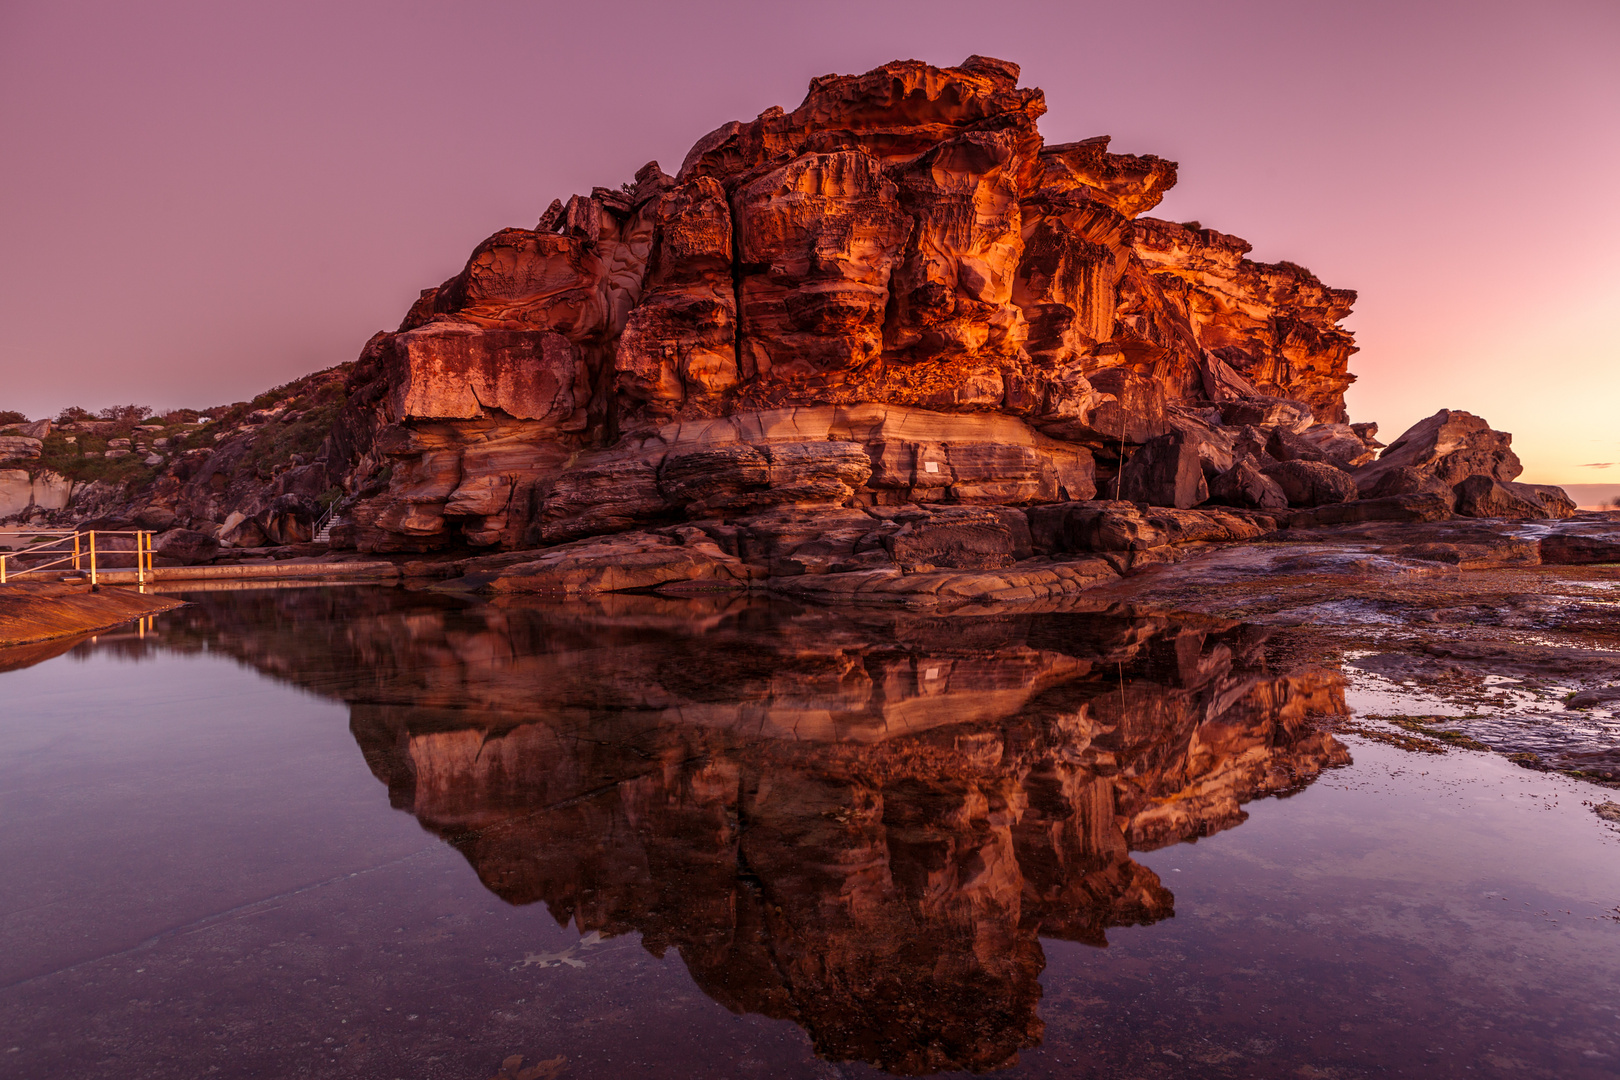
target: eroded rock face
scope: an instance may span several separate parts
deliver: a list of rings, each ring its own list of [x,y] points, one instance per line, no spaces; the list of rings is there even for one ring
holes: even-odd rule
[[[1348,473],[1324,462],[1300,460],[1288,460],[1269,467],[1262,474],[1275,483],[1285,496],[1290,506],[1301,507],[1316,507],[1355,500],[1358,494],[1355,481]]]
[[[1176,432],[1150,441],[1134,453],[1124,467],[1117,493],[1125,500],[1188,509],[1206,501],[1209,493],[1197,445]]]
[[[1371,423],[1348,424],[1344,403],[1353,338],[1342,326],[1356,294],[1328,287],[1299,265],[1251,261],[1246,241],[1208,228],[1144,217],[1176,182],[1177,164],[1151,155],[1114,154],[1106,137],[1047,145],[1036,125],[1046,108],[1041,90],[1019,87],[1017,65],[976,55],[955,68],[896,61],[862,75],[816,78],[801,106],[727,124],[697,142],[674,177],[649,161],[630,183],[553,201],[532,228],[505,228],[476,247],[460,274],[422,293],[396,331],[375,335],[354,364],[300,380],[299,401],[342,403],[321,450],[272,461],[299,409],[258,408],[181,449],[111,448],[108,456],[145,452],[158,477],[128,500],[108,485],[84,485],[78,517],[128,518],[149,505],[235,546],[296,542],[312,530],[311,500],[337,507],[332,545],[369,551],[523,550],[616,534],[694,527],[742,561],[799,574],[880,569],[879,545],[857,533],[859,519],[906,506],[996,508],[1012,513],[1109,496],[1183,511],[1208,502],[1260,512],[1451,492],[1471,476],[1509,485],[1521,471],[1507,436],[1467,413],[1442,411],[1383,448]],[[1571,512],[1560,493],[1505,491],[1552,517]],[[700,564],[649,549],[637,555],[697,574]],[[1068,579],[1023,579],[1037,592],[1093,577],[1080,567]],[[19,434],[0,453],[28,455],[33,444]]]
[[[1563,488],[1552,485],[1536,485],[1511,482],[1506,486],[1518,496],[1541,506],[1544,511],[1543,518],[1566,519],[1574,516],[1579,508]]]
[[[861,75],[817,78],[800,108],[726,125],[697,143],[674,178],[650,162],[630,184],[554,202],[534,229],[504,229],[479,246],[460,275],[422,295],[397,332],[374,339],[349,378],[349,403],[328,453],[354,503],[343,535],[367,550],[418,550],[457,545],[522,547],[673,520],[721,520],[773,506],[883,506],[909,501],[1018,506],[1091,498],[1101,458],[1112,475],[1126,458],[1144,473],[1156,455],[1131,450],[1177,431],[1176,405],[1248,409],[1265,431],[1341,421],[1351,336],[1338,326],[1354,297],[1289,264],[1251,263],[1244,242],[1212,231],[1141,218],[1176,181],[1174,162],[1109,152],[1107,138],[1046,146],[1035,124],[1046,108],[1040,90],[1018,87],[1017,65],[977,56],[952,69],[900,61]],[[814,437],[854,445],[789,462],[780,417],[827,408],[877,408],[909,420]],[[1189,474],[1142,496],[1182,507],[1205,498],[1204,479]],[[721,419],[759,430],[747,449],[711,447],[703,422]],[[1235,463],[1219,439],[1200,439],[1200,467],[1213,479]],[[1334,451],[1365,452],[1347,429],[1333,429]],[[867,457],[867,473],[835,463]]]
[[[391,802],[462,853],[487,889],[511,904],[541,904],[583,933],[637,933],[648,950],[678,953],[700,988],[730,1009],[798,1022],[826,1059],[865,1061],[899,1074],[1003,1067],[1041,1039],[1042,937],[1104,946],[1109,928],[1155,922],[1174,914],[1174,894],[1130,855],[1240,825],[1247,800],[1298,789],[1349,754],[1309,718],[1344,713],[1341,677],[1320,673],[1280,677],[1262,670],[1263,633],[1236,623],[1103,608],[1057,615],[945,619],[876,614],[859,617],[757,603],[618,598],[596,604],[471,606],[419,595],[383,596],[341,621],[298,619],[298,607],[324,598],[281,594],[249,602],[266,607],[255,633],[228,624],[248,606],[186,608],[192,636],[349,703],[353,736]],[[894,1023],[894,1001],[910,1003],[903,1025]]]
[[[1255,464],[1248,460],[1241,460],[1230,470],[1219,477],[1209,485],[1210,497],[1216,502],[1233,506],[1275,510],[1284,509],[1289,505],[1288,495],[1279,484],[1261,471]]]
[[[1261,264],[1244,258],[1251,248],[1244,240],[1190,223],[1179,225],[1145,218],[1134,226],[1133,247],[1145,276],[1132,281],[1131,304],[1123,318],[1139,328],[1140,337],[1191,365],[1182,377],[1218,380],[1220,371],[1209,367],[1217,359],[1262,393],[1306,402],[1319,421],[1346,423],[1343,394],[1353,380],[1346,367],[1354,348],[1351,334],[1337,324],[1348,315],[1357,295],[1352,291],[1327,288],[1306,269],[1291,263]],[[1189,351],[1183,333],[1211,357]]]
[[[1355,475],[1358,487],[1369,494],[1390,472],[1408,467],[1422,477],[1431,477],[1448,486],[1453,486],[1476,474],[1506,483],[1516,479],[1524,469],[1511,447],[1512,435],[1491,429],[1485,420],[1467,412],[1442,410],[1412,427],[1384,449],[1378,459],[1357,469]]]
[[[1469,517],[1524,519],[1538,519],[1552,516],[1532,490],[1522,493],[1512,489],[1521,485],[1508,485],[1484,475],[1472,475],[1455,486],[1457,513]]]
[[[1366,498],[1378,498],[1417,494],[1434,494],[1442,496],[1454,504],[1455,496],[1450,485],[1432,474],[1426,474],[1410,466],[1396,466],[1383,472],[1369,485],[1358,485],[1359,493]]]
[[[17,435],[0,435],[0,462],[17,462],[37,459],[41,453],[42,443],[40,439]]]
[[[59,510],[68,506],[74,485],[63,477],[47,470],[0,469],[0,519],[11,517],[23,518],[33,512]]]

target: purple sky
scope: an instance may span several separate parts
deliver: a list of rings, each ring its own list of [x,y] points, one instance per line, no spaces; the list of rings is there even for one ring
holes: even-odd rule
[[[395,326],[417,292],[458,271],[475,243],[501,226],[532,224],[551,198],[624,182],[649,158],[673,172],[692,142],[724,121],[799,102],[813,75],[860,72],[897,57],[953,64],[976,52],[1017,61],[1050,103],[1041,128],[1052,143],[1111,133],[1115,151],[1159,154],[1180,161],[1181,184],[1155,213],[1245,236],[1258,259],[1299,261],[1332,285],[1358,289],[1352,419],[1380,421],[1386,439],[1440,407],[1471,409],[1514,434],[1530,481],[1620,481],[1620,441],[1620,5],[1613,0],[1333,2],[954,2],[358,3],[0,2],[0,395],[0,406],[45,416],[73,403],[202,407],[242,399],[311,370],[353,358],[372,331]]]

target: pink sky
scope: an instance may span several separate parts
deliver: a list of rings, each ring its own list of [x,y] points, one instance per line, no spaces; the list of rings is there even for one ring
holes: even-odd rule
[[[395,326],[417,292],[456,272],[477,241],[504,225],[530,225],[553,197],[621,183],[654,157],[672,172],[693,140],[725,121],[800,102],[809,78],[910,57],[950,65],[975,52],[1013,59],[1048,98],[1042,129],[1052,143],[1111,133],[1115,151],[1159,154],[1180,161],[1181,184],[1155,213],[1245,236],[1258,259],[1299,261],[1334,286],[1358,289],[1352,419],[1379,421],[1386,440],[1441,406],[1471,410],[1512,433],[1532,482],[1620,482],[1620,19],[1615,0],[1181,3],[860,2],[454,3],[84,3],[5,0],[0,11],[0,340],[1,406],[39,415],[124,402],[199,407],[239,400],[311,370],[353,358],[372,331]]]

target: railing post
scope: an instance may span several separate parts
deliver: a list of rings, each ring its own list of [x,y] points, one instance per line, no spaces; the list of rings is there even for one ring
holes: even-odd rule
[[[89,539],[90,574],[92,587],[96,586],[98,580],[97,573],[98,569],[97,564],[97,559],[95,530],[89,530]]]
[[[7,569],[6,565],[7,555],[0,553],[0,584],[7,584]]]
[[[79,534],[76,529],[73,538],[73,570],[77,572],[81,570],[81,558]]]
[[[137,546],[136,555],[137,584],[144,587],[145,579],[144,532],[137,530],[136,535]]]

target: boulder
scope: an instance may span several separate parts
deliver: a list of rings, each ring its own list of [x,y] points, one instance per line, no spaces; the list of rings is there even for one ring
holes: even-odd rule
[[[1342,469],[1350,470],[1373,461],[1377,456],[1350,424],[1321,422],[1293,436],[1318,452],[1324,460]]]
[[[0,461],[20,461],[36,459],[40,457],[43,445],[41,439],[18,435],[0,436]]]
[[[268,539],[261,525],[253,518],[248,517],[239,511],[231,512],[221,527],[218,537],[221,545],[239,548],[253,548],[266,546]]]
[[[1421,493],[1441,495],[1453,501],[1455,497],[1451,486],[1433,475],[1423,473],[1411,466],[1398,466],[1380,474],[1371,485],[1357,485],[1362,498],[1375,499]]]
[[[1209,482],[1210,500],[1222,504],[1259,509],[1287,509],[1288,499],[1282,488],[1250,460],[1239,460],[1230,470]]]
[[[285,545],[309,542],[313,536],[313,524],[320,516],[322,509],[314,499],[302,494],[288,493],[276,497],[267,508],[258,515],[257,520],[268,542],[275,545]]]
[[[1538,496],[1533,492],[1522,494],[1490,476],[1478,475],[1468,477],[1453,488],[1456,495],[1456,512],[1462,516],[1484,518],[1500,518],[1524,520],[1541,519],[1551,516]]]
[[[1563,488],[1552,485],[1537,485],[1509,482],[1505,486],[1515,494],[1529,502],[1538,502],[1544,509],[1546,518],[1565,519],[1573,517],[1579,509],[1574,501]]]
[[[1228,426],[1252,426],[1268,432],[1280,429],[1295,432],[1303,431],[1314,423],[1313,411],[1304,402],[1274,397],[1257,397],[1223,403],[1220,407],[1223,423]]]
[[[135,522],[139,528],[162,532],[169,529],[173,526],[177,516],[172,508],[154,504],[146,507],[137,513],[135,517]]]
[[[194,565],[210,561],[217,555],[221,546],[219,540],[206,533],[177,527],[161,533],[155,537],[153,550],[156,557],[178,565]]]
[[[1131,553],[1152,552],[1172,544],[1215,543],[1253,539],[1276,530],[1277,522],[1273,516],[1212,508],[1186,510],[1171,508],[1144,508],[1118,501],[1098,501],[1031,508],[1027,513],[1033,550],[1046,554],[1064,552]]]
[[[1142,513],[1145,520],[1163,535],[1169,544],[1218,543],[1247,540],[1277,531],[1277,518],[1267,514],[1245,514],[1214,508],[1183,510],[1164,508],[1152,508]]]
[[[1604,534],[1556,534],[1543,537],[1539,544],[1542,563],[1552,565],[1580,565],[1610,563],[1620,563],[1620,528]]]
[[[1263,470],[1263,474],[1277,484],[1292,507],[1315,507],[1354,500],[1358,494],[1355,481],[1347,472],[1322,462],[1302,461],[1297,460],[1278,463]]]
[[[884,547],[898,564],[963,569],[993,569],[1010,567],[1018,560],[1032,554],[1029,529],[1021,513],[970,507],[950,507],[908,521],[883,540]]]
[[[831,572],[867,553],[878,552],[878,560],[887,565],[889,558],[881,552],[879,522],[861,509],[844,507],[783,505],[737,520],[733,539],[707,522],[700,527],[719,540],[724,548],[776,577]]]
[[[1028,513],[1032,543],[1037,552],[1138,552],[1160,547],[1169,542],[1166,532],[1150,522],[1138,507],[1129,502],[1098,500],[1032,508]]]
[[[1312,441],[1289,429],[1279,427],[1270,433],[1265,446],[1266,454],[1276,462],[1296,461],[1330,462],[1329,456]]]
[[[1452,487],[1477,474],[1505,483],[1514,480],[1524,469],[1512,450],[1510,434],[1494,430],[1481,418],[1462,411],[1442,410],[1410,428],[1386,448],[1377,460],[1361,467],[1355,471],[1356,483],[1361,490],[1370,494],[1386,474],[1398,468],[1408,467],[1425,476],[1431,476]]]
[[[1122,500],[1186,509],[1203,502],[1210,496],[1197,444],[1179,431],[1149,440],[1134,452],[1124,464],[1117,493]]]
[[[1211,479],[1230,470],[1240,454],[1236,443],[1245,433],[1244,429],[1227,428],[1218,424],[1219,415],[1213,410],[1205,410],[1200,414],[1187,409],[1175,408],[1167,416],[1175,434],[1194,446],[1206,479]]]

